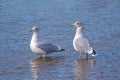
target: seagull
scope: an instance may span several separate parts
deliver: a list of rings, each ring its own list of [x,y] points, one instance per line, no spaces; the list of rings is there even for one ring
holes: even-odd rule
[[[58,45],[47,42],[39,42],[39,28],[35,27],[34,27],[28,31],[33,32],[32,38],[30,43],[30,47],[32,52],[38,55],[41,55],[39,56],[45,58],[46,55],[50,53],[57,52],[65,51],[65,49],[63,49],[59,46]]]
[[[86,55],[86,59],[88,59],[88,54],[92,54],[90,55],[95,56],[96,55],[96,51],[92,48],[94,47],[90,47],[92,46],[90,45],[88,39],[84,37],[82,33],[83,29],[83,23],[79,22],[75,22],[74,24],[70,24],[71,27],[76,26],[77,29],[76,30],[75,36],[73,40],[73,46],[76,51],[80,53],[80,57],[82,60],[82,54],[85,53]]]

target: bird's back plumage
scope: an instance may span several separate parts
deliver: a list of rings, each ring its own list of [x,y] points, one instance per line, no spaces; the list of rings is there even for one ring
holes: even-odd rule
[[[57,45],[47,42],[39,42],[39,43],[38,47],[47,53],[49,53],[61,51],[61,47],[60,47]]]

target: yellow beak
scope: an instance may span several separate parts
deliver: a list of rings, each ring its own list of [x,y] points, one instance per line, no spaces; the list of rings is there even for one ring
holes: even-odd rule
[[[76,26],[74,24],[70,24],[71,27]]]

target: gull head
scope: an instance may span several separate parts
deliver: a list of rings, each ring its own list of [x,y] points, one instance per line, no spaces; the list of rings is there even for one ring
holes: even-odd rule
[[[33,27],[33,28],[28,31],[30,32],[39,32],[39,28],[35,27]]]
[[[75,22],[75,23],[69,25],[72,27],[76,26],[77,28],[81,28],[82,30],[83,26],[83,23],[79,22]]]

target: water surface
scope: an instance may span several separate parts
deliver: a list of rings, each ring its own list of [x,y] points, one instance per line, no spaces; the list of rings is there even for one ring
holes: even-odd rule
[[[51,0],[53,1],[45,0],[34,0],[36,1],[30,0],[0,0],[0,80],[119,80],[120,78],[119,73],[120,75],[120,62],[119,64],[120,56],[120,52],[119,54],[120,48],[120,22],[119,24],[120,18],[120,0],[106,0],[102,1],[98,0],[69,0],[71,1],[63,0]],[[27,32],[31,27],[36,26],[40,27],[40,41],[46,41],[53,42],[61,46],[67,50],[64,52],[48,55],[46,59],[39,58],[30,51],[29,45],[32,33]],[[68,25],[77,21],[80,21],[84,23],[84,35],[88,38],[90,42],[97,52],[98,56],[94,57],[88,56],[91,58],[87,60],[79,58],[79,54],[73,49],[72,44],[72,39],[74,38],[75,28],[68,27],[70,26]]]

